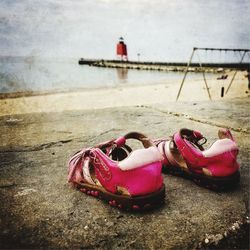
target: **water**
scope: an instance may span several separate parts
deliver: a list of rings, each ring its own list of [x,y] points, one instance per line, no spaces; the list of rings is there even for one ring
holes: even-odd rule
[[[146,71],[139,70],[125,69],[101,68],[79,65],[78,64],[77,60],[71,59],[57,60],[59,59],[47,59],[23,57],[10,57],[8,58],[0,58],[0,92],[3,93],[22,92],[27,91],[37,92],[46,91],[62,91],[84,89],[88,88],[115,87],[133,85],[160,84],[172,84],[179,83],[183,77],[183,73],[179,72]],[[194,79],[202,79],[202,74],[190,74],[188,75]]]

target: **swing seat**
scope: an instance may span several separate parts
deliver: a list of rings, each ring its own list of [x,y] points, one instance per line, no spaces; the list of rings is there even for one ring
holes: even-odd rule
[[[222,75],[222,76],[217,78],[217,80],[224,80],[228,78],[228,75]]]

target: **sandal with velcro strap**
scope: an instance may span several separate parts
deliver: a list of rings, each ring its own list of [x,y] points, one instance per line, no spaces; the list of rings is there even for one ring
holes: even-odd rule
[[[239,165],[237,161],[237,157],[239,149],[231,133],[228,129],[220,129],[218,133],[219,140],[216,140],[207,150],[203,146],[208,140],[199,132],[185,128],[174,134],[171,139],[160,139],[153,141],[158,148],[164,158],[162,162],[163,166],[163,172],[187,178],[192,180],[199,185],[213,190],[220,191],[233,188],[239,184],[240,178]]]
[[[161,173],[162,167],[161,162],[163,158],[157,148],[151,140],[143,134],[135,132],[131,132],[117,139],[102,143],[94,147],[84,148],[73,155],[70,160],[68,166],[68,181],[82,192],[108,202],[111,206],[126,210],[139,211],[147,210],[158,206],[164,203],[165,195],[165,187]],[[133,150],[126,143],[128,139],[134,139],[138,140],[143,144],[144,148]]]

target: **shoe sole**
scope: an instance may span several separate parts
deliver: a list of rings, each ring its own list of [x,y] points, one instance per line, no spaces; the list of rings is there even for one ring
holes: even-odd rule
[[[168,166],[163,166],[162,172],[164,173],[183,177],[187,179],[191,180],[198,185],[212,190],[215,191],[222,191],[232,189],[236,187],[239,184],[240,180],[240,172],[238,171],[232,175],[225,177],[218,177],[208,176],[201,174],[194,173],[186,170],[184,170],[178,167]]]
[[[75,187],[81,192],[94,197],[102,200],[108,203],[110,206],[127,211],[145,211],[153,209],[160,206],[161,205],[165,202],[165,185],[164,185],[157,191],[148,195],[140,196],[136,196],[132,197],[123,195],[115,194],[112,193],[107,191],[101,187],[84,183],[80,183],[82,184],[76,184]]]

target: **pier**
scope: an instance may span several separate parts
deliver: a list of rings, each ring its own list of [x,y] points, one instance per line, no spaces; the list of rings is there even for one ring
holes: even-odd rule
[[[168,71],[185,72],[187,66],[187,62],[161,62],[139,61],[127,61],[115,60],[93,59],[88,59],[82,58],[77,62],[81,65],[85,65],[98,67],[111,68],[122,68],[140,70],[149,70]],[[217,72],[218,68],[232,69],[243,70],[247,70],[249,67],[249,63],[203,63],[201,69],[200,63],[196,62],[192,62],[189,66],[188,72],[202,72],[204,71],[213,73]]]

